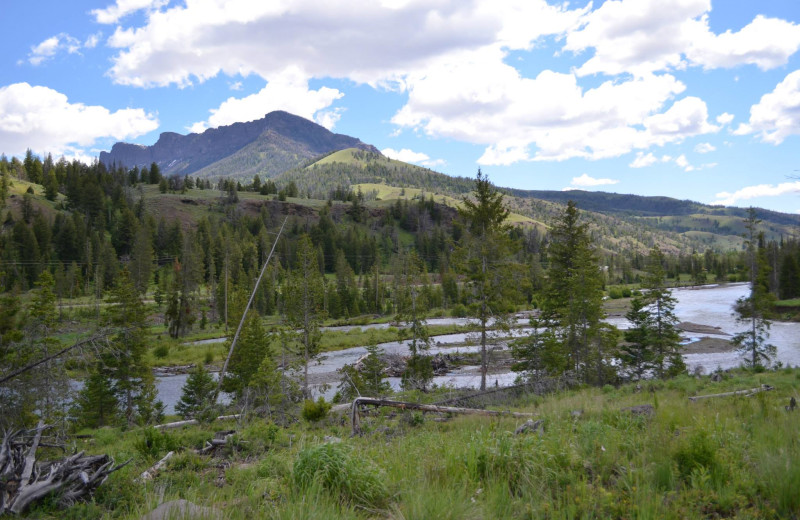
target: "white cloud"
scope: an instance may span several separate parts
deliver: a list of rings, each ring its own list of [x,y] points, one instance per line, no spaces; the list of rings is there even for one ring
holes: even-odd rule
[[[222,74],[238,79],[253,74],[266,80],[268,89],[292,69],[299,87],[287,98],[300,102],[300,113],[332,127],[341,111],[329,109],[339,91],[325,87],[308,91],[309,79],[342,79],[408,94],[407,103],[391,118],[398,130],[411,129],[432,136],[448,138],[485,146],[480,165],[507,164],[522,161],[560,161],[577,157],[591,159],[611,158],[719,131],[720,127],[709,121],[705,102],[694,96],[677,99],[687,87],[669,72],[692,66],[711,68],[751,63],[766,69],[782,64],[800,47],[800,27],[781,20],[758,17],[739,31],[715,35],[709,27],[710,0],[607,0],[595,9],[593,3],[571,10],[566,3],[551,6],[544,0],[463,1],[459,0],[336,0],[321,3],[308,0],[257,2],[242,0],[193,0],[167,6],[162,0],[118,0],[112,7],[92,12],[96,17],[115,21],[136,9],[149,9],[140,26],[117,27],[108,44],[117,50],[109,74],[116,83],[141,87],[175,85],[185,87]],[[544,70],[529,78],[508,60],[510,51],[533,49],[549,36],[586,61],[569,73]],[[241,99],[231,98],[213,111],[209,120],[192,125],[193,130],[261,117],[265,107],[275,105],[263,91]],[[590,89],[583,84],[582,76],[596,73],[620,75]],[[771,30],[783,37],[779,43],[758,37]],[[727,44],[736,51],[732,57],[720,54]],[[733,118],[725,113],[716,119],[721,126]]]
[[[83,45],[86,48],[91,49],[96,47],[103,35],[102,31],[98,31],[98,32],[89,36],[85,41]]]
[[[21,83],[0,87],[0,148],[3,152],[16,155],[24,153],[27,148],[43,153],[75,155],[81,153],[80,148],[93,145],[100,138],[108,137],[118,140],[135,137],[154,130],[159,126],[155,114],[148,114],[144,110],[128,108],[112,112],[101,106],[88,106],[81,103],[69,103],[67,96],[50,88]]]
[[[776,185],[764,184],[745,187],[732,193],[728,192],[721,192],[716,194],[717,200],[710,203],[716,205],[734,205],[741,200],[747,200],[759,197],[768,197],[800,192],[800,181],[793,181]]]
[[[169,0],[117,0],[115,4],[109,6],[104,9],[95,9],[90,12],[95,18],[95,22],[103,24],[115,24],[122,18],[137,11],[158,9],[169,3]]]
[[[726,125],[733,121],[734,117],[734,115],[726,112],[724,113],[719,115],[716,119],[717,123],[721,125]]]
[[[684,169],[684,171],[689,172],[694,171],[695,167],[689,163],[686,157],[683,154],[675,159],[675,163],[680,167]]]
[[[229,89],[234,91],[238,91],[242,90],[243,86],[243,84],[240,80],[235,82],[229,83]]]
[[[445,161],[441,159],[431,159],[427,154],[410,150],[405,148],[400,150],[396,150],[391,148],[386,148],[380,151],[385,156],[393,159],[409,163],[413,163],[428,167],[433,167],[445,164]]]
[[[28,62],[33,65],[37,66],[54,57],[60,51],[65,51],[70,54],[78,53],[81,47],[80,41],[66,33],[61,33],[47,39],[36,45],[31,47],[31,51],[28,56]]]
[[[658,162],[658,159],[651,153],[644,154],[643,152],[638,152],[635,159],[629,164],[629,167],[634,168],[641,168],[645,167],[650,166]]]
[[[333,127],[340,117],[340,111],[324,111],[335,101],[345,95],[338,90],[325,87],[316,90],[309,90],[307,82],[298,70],[290,69],[278,76],[257,93],[241,98],[230,97],[217,108],[210,110],[211,116],[205,121],[194,123],[189,129],[193,132],[201,132],[205,129],[258,119],[275,110],[283,110],[317,122],[329,128]]]
[[[694,152],[703,154],[712,152],[716,150],[716,147],[711,144],[711,143],[706,142],[700,143],[695,146]]]
[[[579,75],[598,74],[617,75],[627,73],[638,75],[660,71],[682,69],[690,65],[701,66],[708,69],[753,64],[762,69],[769,69],[784,65],[800,46],[800,26],[783,20],[758,16],[738,32],[713,33],[710,29],[708,19],[711,8],[711,0],[609,0],[583,18],[581,29],[568,33],[564,48],[579,54],[594,49],[594,55],[576,70]]]
[[[619,180],[612,179],[608,178],[594,178],[589,176],[589,175],[585,173],[578,177],[574,177],[571,181],[571,186],[576,187],[590,187],[606,185],[613,185],[619,183]]]
[[[742,135],[756,133],[763,141],[777,145],[782,143],[788,136],[800,134],[800,69],[787,75],[783,81],[777,85],[773,92],[764,95],[758,104],[752,106],[750,112],[750,118],[748,123],[741,123],[733,134]]]

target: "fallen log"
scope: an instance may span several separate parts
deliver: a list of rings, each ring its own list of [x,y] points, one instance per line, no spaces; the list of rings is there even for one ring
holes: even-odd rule
[[[688,399],[693,402],[698,400],[712,398],[732,396],[737,395],[741,395],[750,396],[763,391],[769,391],[775,388],[769,385],[763,384],[762,383],[761,387],[743,390],[739,390],[735,391],[722,393],[697,396],[692,396]]]
[[[151,467],[145,471],[138,477],[137,481],[141,482],[145,482],[153,478],[157,473],[167,462],[174,454],[174,451],[170,451],[161,459],[155,464]]]
[[[51,494],[58,494],[58,505],[66,507],[81,499],[87,498],[105,481],[109,474],[125,466],[131,460],[116,466],[113,459],[106,455],[98,455],[88,456],[80,452],[61,459],[40,463],[36,461],[36,451],[41,445],[42,432],[50,427],[40,422],[36,429],[5,432],[0,448],[0,516],[7,513],[20,514],[34,503]]]
[[[153,427],[158,430],[165,429],[171,429],[178,428],[184,426],[194,425],[199,424],[199,421],[195,419],[190,419],[192,420],[187,420],[157,425]],[[220,416],[214,419],[215,421],[226,420],[234,420],[239,418],[241,414],[230,415]]]
[[[470,408],[452,407],[418,403],[397,401],[365,397],[360,397],[353,400],[351,416],[352,431],[354,435],[360,433],[360,418],[358,410],[359,405],[364,405],[392,407],[407,410],[413,410],[440,413],[447,413],[466,414],[486,416],[532,417],[537,414],[515,412],[490,410]]]

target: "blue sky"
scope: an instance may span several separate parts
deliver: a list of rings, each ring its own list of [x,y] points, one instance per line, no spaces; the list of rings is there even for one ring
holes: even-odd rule
[[[163,131],[184,133],[258,118],[278,108],[312,119],[334,131],[358,137],[394,157],[454,175],[473,176],[480,166],[497,185],[533,189],[583,189],[666,196],[739,206],[757,206],[793,213],[800,212],[800,4],[797,0],[616,0],[562,3],[542,0],[279,0],[270,1],[174,0],[34,1],[2,3],[3,30],[0,34],[0,152],[20,156],[27,150],[90,160],[118,140],[152,145]]]

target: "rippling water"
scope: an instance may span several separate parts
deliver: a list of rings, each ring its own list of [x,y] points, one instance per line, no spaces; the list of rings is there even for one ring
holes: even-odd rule
[[[675,311],[680,320],[722,328],[721,332],[732,335],[747,328],[746,324],[737,324],[733,314],[733,305],[738,298],[749,295],[749,286],[745,284],[732,284],[721,286],[677,289],[672,292],[677,300]],[[772,326],[769,341],[777,347],[777,361],[794,366],[800,365],[800,324],[775,322]],[[346,364],[352,364],[367,352],[362,346],[324,354],[320,361],[309,366],[309,374],[336,380],[336,371]],[[433,337],[434,345],[429,353],[455,354],[480,351],[469,333],[457,333]],[[719,367],[724,369],[735,367],[742,363],[742,358],[734,352],[707,354],[689,354],[684,357],[690,370],[701,365],[708,373]],[[480,375],[473,367],[464,367],[434,379],[434,384],[466,388],[480,386]],[[167,405],[169,414],[180,397],[187,375],[158,377],[159,398]],[[386,354],[408,355],[408,341],[394,341],[378,345]],[[489,375],[488,385],[505,386],[513,384],[516,375],[513,371]],[[465,324],[468,320],[461,318],[441,318],[429,320],[429,324],[445,325],[454,324]],[[685,337],[694,340],[704,337],[730,338],[719,334],[684,333]],[[625,318],[614,317],[607,320],[622,329],[627,328],[628,324]],[[400,378],[388,378],[395,389],[400,387]],[[323,394],[329,398],[335,393],[335,388],[330,388]],[[387,328],[388,323],[360,328]],[[530,329],[516,330],[517,335],[528,334]],[[335,330],[349,330],[356,327],[336,327]],[[508,347],[501,343],[500,348]]]

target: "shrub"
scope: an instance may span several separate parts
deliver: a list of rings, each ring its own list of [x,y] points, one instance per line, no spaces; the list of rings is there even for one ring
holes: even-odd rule
[[[175,450],[178,446],[177,440],[167,433],[149,427],[143,430],[141,437],[134,442],[135,449],[146,459],[154,459],[158,458],[167,452]]]
[[[307,491],[314,485],[319,486],[341,502],[371,509],[378,509],[384,507],[388,501],[389,492],[380,473],[368,460],[353,457],[348,448],[341,443],[328,443],[305,449],[298,456],[293,468],[293,478],[295,485],[303,491]]]
[[[632,292],[630,288],[624,287],[621,292],[623,298],[630,298],[632,294]]]
[[[622,297],[622,292],[620,289],[616,288],[610,288],[608,292],[609,292],[609,298],[612,299],[618,299]]]
[[[468,313],[467,309],[463,304],[459,303],[459,304],[454,305],[451,310],[451,316],[454,317],[466,317]]]
[[[317,422],[327,416],[327,414],[331,407],[331,404],[326,402],[323,397],[319,397],[319,399],[315,402],[311,400],[305,400],[303,406],[301,414],[304,419],[310,422]]]
[[[160,344],[154,348],[153,353],[156,358],[161,359],[166,358],[169,354],[169,346],[166,344]]]
[[[679,472],[682,478],[686,479],[691,475],[694,470],[699,469],[714,470],[717,464],[715,452],[707,433],[703,431],[700,431],[691,436],[688,441],[675,452],[674,457],[678,467]]]

